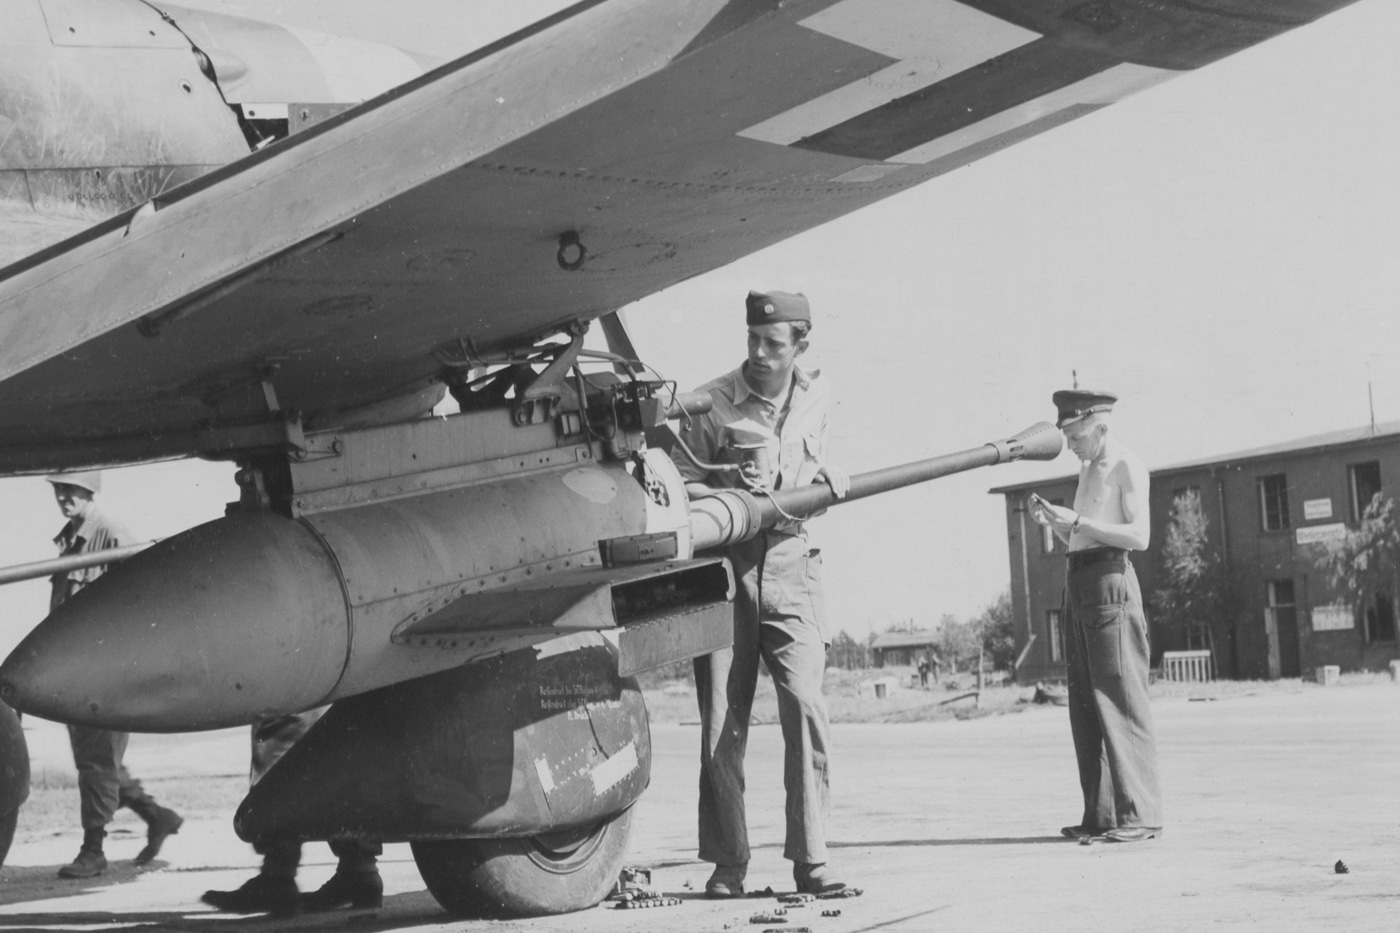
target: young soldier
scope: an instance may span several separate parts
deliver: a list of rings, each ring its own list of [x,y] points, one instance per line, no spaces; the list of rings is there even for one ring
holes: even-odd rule
[[[1151,529],[1148,508],[1149,475],[1141,460],[1112,435],[1109,417],[1116,394],[1065,389],[1052,396],[1068,447],[1082,462],[1073,510],[1053,505],[1034,495],[1030,503],[1031,516],[1067,543],[1068,565],[1063,614],[1068,672],[1069,712],[1084,802],[1081,823],[1061,830],[1068,838],[1102,838],[1116,842],[1134,842],[1152,838],[1161,832],[1162,818],[1155,743],[1148,690],[1149,642],[1139,585],[1129,553],[1147,548]]]
[[[822,687],[828,636],[822,612],[819,551],[810,548],[804,523],[794,519],[726,550],[737,580],[733,647],[695,660],[696,682],[702,722],[698,856],[717,865],[706,886],[707,897],[742,897],[750,852],[746,828],[743,763],[760,656],[773,676],[785,746],[786,828],[785,857],[793,861],[798,891],[820,893],[845,887],[828,864],[824,827],[829,805],[828,757],[829,725]],[[806,373],[795,362],[806,349],[811,322],[808,300],[800,294],[751,292],[747,298],[748,356],[743,366],[701,387],[713,397],[713,410],[694,419],[681,437],[703,463],[733,462],[741,440],[763,448],[747,458],[744,473],[708,471],[682,459],[678,464],[691,497],[707,495],[710,488],[747,484],[778,489],[825,481],[840,498],[850,486],[845,474],[825,461],[829,391],[816,372]]]
[[[139,866],[154,861],[167,837],[177,832],[184,820],[175,812],[156,803],[122,765],[130,734],[77,724],[67,726],[77,772],[84,841],[75,860],[57,871],[60,878],[88,878],[102,874],[108,866],[104,853],[105,828],[119,807],[129,807],[147,823],[147,843],[134,860]],[[101,490],[101,472],[75,472],[45,477],[52,487],[58,507],[68,521],[54,540],[63,557],[117,548],[137,542],[130,533],[99,510],[94,499]],[[107,564],[58,574],[52,577],[51,611],[105,573]]]

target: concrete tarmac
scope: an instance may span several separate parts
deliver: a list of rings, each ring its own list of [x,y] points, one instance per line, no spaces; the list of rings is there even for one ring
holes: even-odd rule
[[[1242,930],[1393,931],[1400,921],[1400,685],[1377,683],[1328,687],[1306,686],[1212,701],[1158,700],[1155,705],[1167,808],[1166,834],[1141,844],[1080,846],[1059,836],[1061,825],[1077,822],[1081,807],[1065,709],[1049,706],[968,722],[835,726],[832,861],[863,896],[790,909],[788,923],[751,925],[751,916],[777,906],[771,899],[710,902],[700,896],[710,867],[694,859],[697,728],[657,724],[652,786],[638,805],[629,863],[653,868],[654,886],[683,900],[681,906],[623,911],[604,906],[563,917],[503,922],[452,921],[425,891],[406,845],[385,847],[386,904],[377,912],[343,912],[275,921],[217,914],[198,901],[205,888],[235,888],[256,869],[256,856],[234,836],[229,819],[191,819],[151,870],[138,871],[127,861],[140,846],[138,822],[108,842],[112,868],[94,882],[59,881],[53,873],[77,851],[78,833],[18,839],[0,876],[0,930],[154,929],[175,931],[322,930],[605,931],[663,933],[809,928],[816,933],[871,931],[1165,931]],[[757,726],[751,735],[748,802],[754,853],[749,886],[793,890],[782,848],[781,738],[776,726]],[[136,736],[128,759],[143,779],[242,774],[248,765],[245,729],[196,736]],[[60,768],[69,755],[61,726],[27,723],[36,768]],[[324,844],[308,844],[300,881],[309,890],[328,878],[335,864]]]

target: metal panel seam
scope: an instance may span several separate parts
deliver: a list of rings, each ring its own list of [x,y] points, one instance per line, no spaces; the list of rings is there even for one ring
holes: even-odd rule
[[[336,553],[315,525],[306,519],[300,517],[295,520],[309,531],[327,554],[335,570],[345,607],[345,618],[347,643],[341,669],[335,682],[324,696],[314,706],[324,706],[337,692],[349,670],[355,644],[354,607],[346,584],[345,573]]]

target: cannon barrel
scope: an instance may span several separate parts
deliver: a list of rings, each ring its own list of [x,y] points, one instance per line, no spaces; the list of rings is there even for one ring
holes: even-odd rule
[[[154,540],[126,546],[0,568],[0,585],[23,581],[120,561],[136,554],[155,544]]]
[[[677,392],[669,400],[665,413],[666,419],[675,419],[683,417],[704,414],[710,411],[713,406],[713,399],[708,391]]]
[[[828,507],[979,467],[1023,459],[1052,460],[1062,451],[1062,436],[1058,429],[1046,422],[1039,422],[1013,436],[963,451],[852,476],[848,495],[839,500],[826,483],[820,483],[758,495],[739,489],[726,489],[692,500],[690,522],[693,548],[697,550],[744,541],[790,517],[803,518]]]

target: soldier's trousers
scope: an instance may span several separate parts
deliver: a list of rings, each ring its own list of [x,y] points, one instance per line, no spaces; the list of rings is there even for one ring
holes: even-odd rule
[[[1069,714],[1084,802],[1082,827],[1099,830],[1135,826],[1163,826],[1156,751],[1148,689],[1149,644],[1139,585],[1133,568],[1126,555],[1076,567],[1073,561],[1067,577],[1063,616],[1068,679]]]
[[[721,865],[744,865],[750,858],[744,799],[744,759],[761,656],[776,688],[780,724],[785,747],[784,778],[786,796],[784,857],[796,862],[825,863],[828,859],[824,830],[829,809],[829,717],[822,693],[826,646],[821,623],[819,557],[809,555],[804,537],[768,535],[729,550],[738,580],[733,647],[696,659],[695,671],[702,726],[699,814],[699,858]]]
[[[253,725],[250,784],[256,784],[276,763],[319,719],[329,707],[322,707],[302,713],[280,716],[258,721]],[[273,877],[295,878],[303,851],[300,841],[273,838],[254,840],[253,849],[263,857],[262,873]],[[328,845],[339,860],[338,871],[363,872],[376,871],[377,857],[382,854],[382,843],[347,838],[329,840]]]
[[[78,780],[81,825],[85,831],[104,829],[120,806],[130,806],[144,798],[144,791],[139,781],[131,777],[122,763],[129,740],[129,733],[78,725],[69,725],[68,729]]]

